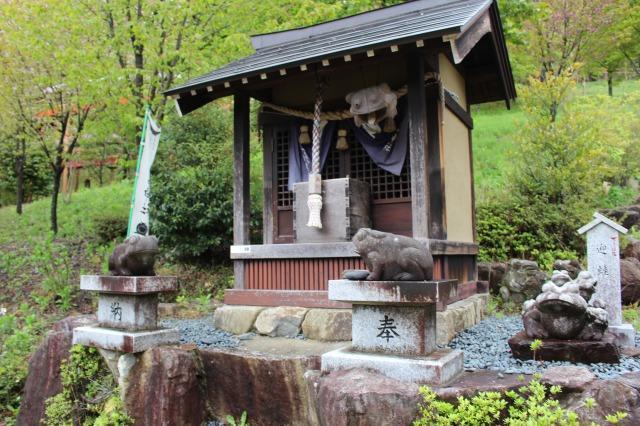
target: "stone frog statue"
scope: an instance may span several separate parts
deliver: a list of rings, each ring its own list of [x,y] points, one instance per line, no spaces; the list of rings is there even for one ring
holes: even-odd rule
[[[373,135],[381,132],[380,123],[384,120],[384,132],[391,133],[396,130],[394,121],[393,120],[397,114],[397,96],[385,82],[381,84],[356,91],[348,94],[345,99],[350,105],[350,111],[354,116],[354,122],[357,127],[362,127],[369,133]]]
[[[154,236],[149,236],[134,234],[126,239],[124,242],[116,246],[109,259],[109,270],[113,276],[155,276],[154,266],[156,257],[158,253],[158,239]]]
[[[566,271],[554,271],[551,280],[543,285],[541,294],[534,299],[526,301],[523,306],[523,323],[526,334],[531,338],[545,339],[550,338],[569,340],[601,340],[608,326],[608,320],[605,302],[594,296],[597,280],[587,271],[580,272],[575,280],[572,280]]]
[[[354,236],[352,240],[357,252],[363,260],[369,271],[345,271],[345,279],[364,279],[374,281],[418,281],[431,280],[433,276],[433,259],[428,247],[412,238],[374,230],[367,228],[362,228]]]

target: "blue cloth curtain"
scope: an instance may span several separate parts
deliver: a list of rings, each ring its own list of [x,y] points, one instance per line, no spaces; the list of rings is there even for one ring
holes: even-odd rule
[[[323,168],[331,145],[337,141],[337,129],[348,129],[352,131],[357,142],[361,145],[377,166],[395,175],[400,175],[406,159],[408,140],[408,114],[406,114],[406,102],[403,98],[398,104],[398,114],[395,119],[397,131],[391,134],[382,132],[373,137],[363,129],[356,127],[353,118],[337,121],[329,121],[323,131],[321,139],[321,169]],[[288,189],[292,192],[294,183],[307,182],[311,164],[311,144],[300,145],[298,141],[300,125],[307,125],[311,134],[312,123],[307,120],[295,120],[291,126],[289,136],[289,168]]]

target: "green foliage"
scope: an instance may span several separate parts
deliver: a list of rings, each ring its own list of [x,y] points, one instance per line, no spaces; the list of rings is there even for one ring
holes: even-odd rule
[[[157,235],[170,258],[191,262],[217,263],[226,261],[232,238],[234,206],[233,201],[233,191],[231,133],[231,119],[229,113],[214,106],[203,111],[199,111],[170,124],[166,127],[164,144],[161,149],[152,191],[150,209],[153,233]],[[252,228],[257,231],[261,230],[261,199],[256,198],[260,192],[256,191],[252,204]],[[254,183],[253,188],[261,188],[259,181]]]
[[[128,220],[126,216],[122,215],[103,214],[99,214],[93,217],[93,227],[95,234],[96,241],[100,244],[107,244],[115,241],[119,243],[126,237],[128,224]]]
[[[552,426],[579,425],[578,416],[573,412],[562,408],[554,397],[562,390],[557,386],[548,388],[536,378],[526,386],[522,387],[516,391],[508,391],[503,394],[496,392],[481,392],[472,398],[458,397],[455,405],[438,399],[436,393],[426,386],[420,387],[420,393],[424,401],[419,404],[419,417],[414,421],[413,426],[451,426],[503,424],[511,426],[542,425]]]
[[[80,424],[86,425],[121,426],[133,424],[133,420],[125,413],[111,374],[98,352],[95,348],[88,348],[75,344],[71,349],[69,359],[63,362],[60,368],[62,387],[62,392],[46,400],[46,424],[60,426]]]
[[[31,258],[32,265],[36,268],[36,272],[40,274],[43,278],[41,282],[41,288],[34,291],[31,295],[42,311],[46,311],[53,303],[63,312],[67,312],[72,306],[72,299],[74,287],[70,281],[72,272],[71,259],[66,247],[55,242],[53,234],[49,233],[45,239],[34,243]]]
[[[622,313],[624,318],[625,322],[631,323],[636,330],[640,330],[640,309],[637,302],[633,304],[628,306],[623,307]]]
[[[28,306],[23,305],[17,315],[0,315],[0,422],[7,421],[16,416],[19,408],[21,392],[26,379],[28,365],[26,361],[34,346],[38,341],[43,325],[36,314],[30,313]]]
[[[557,258],[574,258],[583,251],[583,241],[575,232],[576,228],[587,221],[594,210],[620,200],[632,198],[632,191],[615,186],[606,194],[602,188],[605,181],[621,183],[628,177],[638,175],[640,168],[635,151],[640,148],[633,141],[638,134],[638,94],[632,93],[615,98],[596,96],[574,98],[574,81],[569,71],[558,76],[548,75],[544,80],[530,79],[529,86],[521,88],[522,101],[521,105],[526,121],[519,132],[517,149],[512,150],[511,166],[507,174],[509,181],[507,188],[501,195],[480,201],[477,208],[477,227],[481,259],[507,260],[513,256],[535,260],[547,270]]]
[[[559,258],[576,258],[578,253],[582,252],[583,241],[575,235],[575,225],[588,217],[588,212],[577,217],[573,215],[563,215],[557,210],[545,204],[540,202],[527,205],[520,200],[497,200],[479,204],[476,209],[476,224],[480,249],[479,256],[481,260],[500,260],[505,261],[511,258],[526,258],[534,260],[544,269],[550,269],[554,261]]]
[[[247,420],[247,412],[245,411],[244,410],[241,416],[237,421],[232,415],[227,415],[226,419],[227,423],[231,426],[249,426],[249,422]]]

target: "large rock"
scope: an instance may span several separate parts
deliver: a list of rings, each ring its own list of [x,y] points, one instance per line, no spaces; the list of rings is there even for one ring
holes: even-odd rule
[[[255,322],[255,327],[258,333],[274,337],[278,336],[283,337],[294,337],[300,333],[301,325],[309,308],[283,306],[278,307],[268,308],[260,312]]]
[[[561,386],[563,390],[582,391],[591,383],[596,380],[596,376],[590,371],[587,368],[574,366],[562,366],[549,368],[542,373],[541,380],[542,382],[550,386]]]
[[[302,324],[302,330],[304,335],[311,339],[325,341],[344,341],[351,340],[351,321],[352,313],[350,309],[310,309],[307,313]]]
[[[134,418],[136,425],[201,425],[207,418],[204,387],[204,373],[197,351],[173,347],[158,347],[148,350],[140,355],[136,363],[128,368],[127,378],[121,378],[121,383],[125,383],[123,391],[125,407],[129,415]]]
[[[207,402],[213,413],[213,418],[224,419],[228,414],[238,418],[245,410],[251,425],[300,425],[313,424],[307,420],[313,418],[313,403],[309,388],[304,381],[303,374],[308,370],[316,370],[320,368],[320,356],[285,356],[247,353],[240,350],[206,349],[200,352],[206,376],[207,390]]]
[[[618,363],[620,360],[620,352],[614,336],[610,333],[605,333],[604,337],[600,340],[593,341],[548,339],[542,340],[542,346],[535,353],[535,359],[547,361],[568,361],[576,363]],[[518,359],[525,360],[534,359],[534,352],[530,349],[534,339],[527,336],[526,331],[521,331],[508,340],[513,356]]]
[[[553,265],[553,270],[556,271],[567,271],[567,272],[572,280],[576,279],[578,275],[583,269],[578,260],[573,259],[571,260],[556,260]]]
[[[319,378],[315,384],[317,391],[317,411],[320,424],[333,426],[382,425],[410,425],[417,414],[417,405],[420,400],[418,392],[418,385],[401,382],[389,378],[383,375],[362,369],[354,369],[343,371],[336,371]]]
[[[629,238],[627,246],[622,250],[621,255],[622,258],[634,258],[640,260],[640,240],[633,238]]]
[[[623,226],[628,229],[640,223],[640,205],[630,205],[602,211],[602,214],[610,218],[614,219]]]
[[[583,424],[611,424],[606,420],[606,416],[620,412],[626,413],[627,417],[617,424],[624,425],[640,425],[640,394],[638,390],[639,383],[638,378],[625,375],[617,379],[596,381],[584,392],[570,395],[561,405],[577,413]],[[596,404],[587,404],[586,399],[593,399]],[[638,373],[629,373],[633,375]]]
[[[46,399],[59,393],[62,389],[60,377],[60,365],[63,360],[68,358],[72,342],[72,331],[74,327],[91,325],[97,321],[94,315],[68,317],[55,324],[29,360],[29,371],[26,381],[19,413],[17,419],[17,424],[26,426],[37,425],[44,419]]]
[[[507,269],[507,264],[502,262],[478,262],[478,281],[485,281],[489,283],[490,292],[493,294],[498,294],[502,280],[503,280]]]
[[[505,301],[510,301],[517,304],[521,304],[526,300],[535,298],[541,291],[541,287],[547,279],[547,275],[540,270],[536,262],[527,260],[517,259],[512,259],[509,263],[505,276],[501,283],[500,294]]]
[[[265,308],[258,306],[226,305],[217,308],[214,313],[214,326],[219,329],[227,331],[236,334],[242,334],[251,330],[258,315]]]
[[[640,301],[640,260],[634,257],[627,257],[620,260],[621,293],[622,304],[632,304]]]

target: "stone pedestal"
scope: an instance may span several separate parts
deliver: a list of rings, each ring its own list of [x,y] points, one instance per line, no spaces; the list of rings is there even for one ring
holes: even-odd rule
[[[84,276],[81,279],[80,289],[84,290],[98,292],[99,296],[98,305],[98,326],[80,327],[74,329],[73,343],[97,347],[103,349],[127,353],[141,352],[158,345],[177,343],[179,339],[179,331],[175,329],[159,329],[157,323],[158,293],[177,290],[177,279],[173,277]]]
[[[413,383],[444,384],[456,377],[463,369],[462,351],[447,349],[436,349],[436,304],[456,296],[457,292],[457,280],[433,281],[366,281],[332,280],[329,284],[328,299],[353,303],[352,328],[352,346],[323,354],[322,359],[322,370],[326,372],[354,368],[366,368],[375,370],[389,377]]]
[[[626,323],[618,325],[610,325],[607,329],[608,332],[615,336],[616,342],[618,346],[623,347],[635,347],[635,336],[636,332],[632,324]]]

